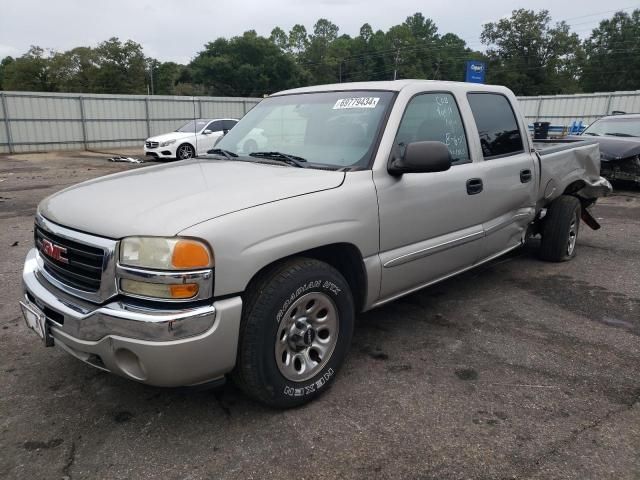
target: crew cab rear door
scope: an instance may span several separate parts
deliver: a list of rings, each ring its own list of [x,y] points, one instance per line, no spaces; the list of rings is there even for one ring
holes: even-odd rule
[[[479,177],[483,184],[482,198],[484,208],[481,215],[485,237],[482,254],[480,260],[502,253],[521,244],[526,229],[535,216],[535,206],[538,187],[537,181],[538,177],[534,156],[530,151],[524,123],[514,108],[515,97],[512,99],[499,92],[469,92],[467,97],[475,123],[479,140],[481,162],[477,163]]]

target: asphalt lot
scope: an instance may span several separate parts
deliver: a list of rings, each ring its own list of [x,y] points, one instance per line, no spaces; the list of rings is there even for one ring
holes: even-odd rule
[[[250,401],[230,384],[216,391],[172,390],[144,386],[95,370],[56,348],[45,349],[23,323],[18,306],[22,261],[32,243],[32,222],[37,203],[45,196],[79,181],[138,166],[108,163],[102,157],[79,154],[0,157],[0,449],[0,478],[54,478],[262,479],[266,478],[327,479],[636,479],[640,478],[640,189],[627,187],[601,202],[594,211],[604,227],[595,233],[582,225],[577,258],[565,264],[549,264],[536,259],[536,241],[509,256],[360,316],[350,355],[333,388],[311,405],[288,411],[274,411]]]

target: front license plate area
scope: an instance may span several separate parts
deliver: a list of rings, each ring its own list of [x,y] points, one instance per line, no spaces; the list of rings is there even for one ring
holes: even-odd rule
[[[20,304],[26,325],[36,333],[42,340],[45,346],[54,346],[53,338],[50,333],[46,321],[46,315],[36,306],[31,303],[20,302]]]

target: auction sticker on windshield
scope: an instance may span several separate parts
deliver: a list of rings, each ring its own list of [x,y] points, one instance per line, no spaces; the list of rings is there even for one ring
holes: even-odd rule
[[[379,97],[351,97],[353,98],[338,99],[333,108],[334,109],[341,109],[364,108],[375,108],[377,104],[380,99]]]

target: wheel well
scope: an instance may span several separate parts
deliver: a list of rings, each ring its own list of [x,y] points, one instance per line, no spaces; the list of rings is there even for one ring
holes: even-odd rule
[[[279,259],[267,265],[254,275],[248,285],[250,285],[258,278],[266,274],[277,265],[285,261],[295,257],[302,257],[311,258],[322,261],[330,265],[341,273],[349,285],[353,296],[356,311],[361,311],[364,307],[367,295],[367,278],[361,253],[355,245],[347,243],[336,243],[299,252],[290,256]]]
[[[571,195],[575,193],[581,189],[585,186],[585,184],[584,180],[576,180],[570,184],[566,187],[563,193],[565,195]]]

